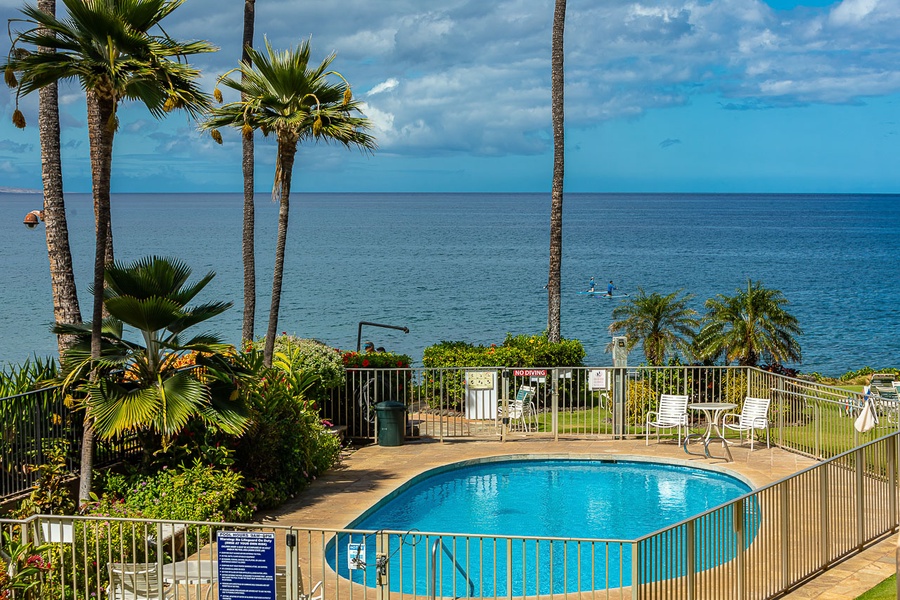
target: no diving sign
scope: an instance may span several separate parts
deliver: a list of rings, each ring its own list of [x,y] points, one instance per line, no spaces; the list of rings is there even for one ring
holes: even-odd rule
[[[546,377],[547,373],[547,369],[513,369],[513,377]]]

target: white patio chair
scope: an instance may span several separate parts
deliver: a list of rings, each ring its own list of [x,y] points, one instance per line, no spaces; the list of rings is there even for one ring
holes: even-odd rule
[[[871,396],[874,402],[874,405],[879,415],[887,417],[890,423],[896,423],[898,419],[898,411],[900,411],[900,395],[894,385],[888,386],[872,386],[871,391]]]
[[[108,594],[109,600],[156,600],[161,597],[170,599],[174,590],[173,586],[167,586],[163,584],[156,563],[108,563],[109,579]]]
[[[687,433],[688,418],[687,409],[688,395],[681,395],[661,394],[658,411],[649,411],[646,416],[645,431],[646,441],[645,445],[649,445],[649,435],[651,427],[656,428],[657,442],[659,442],[659,429],[677,429],[677,443],[681,444],[682,434],[682,427]]]
[[[769,446],[769,421],[767,416],[770,399],[746,397],[740,413],[727,413],[723,415],[722,426],[730,430],[739,432],[742,445],[744,433],[748,431],[752,450],[754,446],[754,434],[758,434],[765,429],[767,449]]]
[[[514,399],[508,401],[508,413],[510,429],[512,429],[515,422],[526,432],[530,432],[532,426],[536,426],[535,413],[534,405],[532,400],[536,392],[536,387],[522,385],[519,389]]]

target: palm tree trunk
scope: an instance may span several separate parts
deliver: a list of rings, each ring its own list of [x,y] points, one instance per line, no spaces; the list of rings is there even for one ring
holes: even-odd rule
[[[89,90],[87,94],[88,104],[88,119],[96,234],[94,273],[93,282],[94,294],[92,318],[91,357],[96,361],[100,356],[103,313],[103,293],[105,268],[112,251],[110,207],[110,188],[112,149],[115,130],[111,121],[114,115],[115,99],[100,97],[96,91]],[[79,489],[79,503],[83,504],[88,500],[92,485],[94,433],[89,409],[85,414],[81,456],[81,473]],[[99,375],[95,366],[91,376],[95,380]]]
[[[57,84],[53,83],[41,89],[39,93],[39,126],[42,157],[42,176],[44,196],[43,206],[54,309],[55,323],[81,323],[81,315],[77,294],[68,235],[61,169],[60,133]],[[63,354],[74,342],[74,336],[58,336],[58,347],[61,360]],[[55,14],[56,0],[39,0],[38,9],[49,14]],[[41,47],[42,52],[48,51]]]
[[[255,306],[256,294],[254,231],[255,227],[254,188],[254,139],[252,134],[248,136],[242,134],[242,165],[244,188],[242,247],[244,286],[244,306],[242,330],[242,340],[247,343],[254,339]],[[247,48],[253,45],[255,10],[255,0],[245,0],[243,42],[241,60],[250,65],[250,57]]]
[[[271,367],[274,350],[274,343],[277,332],[278,317],[280,305],[288,224],[290,190],[292,170],[297,149],[297,139],[294,135],[292,140],[285,141],[279,140],[278,147],[278,159],[280,167],[281,189],[278,228],[271,304],[264,353],[264,366]]]
[[[554,153],[551,198],[550,233],[550,253],[548,287],[548,340],[552,343],[559,342],[561,337],[561,267],[562,245],[562,216],[564,173],[564,35],[566,0],[556,0],[555,5],[552,35],[551,62],[551,114],[553,129],[553,143]]]

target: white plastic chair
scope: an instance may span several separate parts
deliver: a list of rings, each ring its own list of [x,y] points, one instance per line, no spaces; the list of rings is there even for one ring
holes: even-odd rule
[[[156,563],[108,563],[109,583],[107,590],[110,600],[156,600],[161,597],[166,598],[171,598],[174,588],[163,584]]]
[[[532,424],[536,425],[535,420],[535,412],[532,400],[536,391],[535,387],[522,385],[519,389],[515,398],[508,401],[508,413],[510,428],[512,428],[513,422],[518,423],[525,432],[530,432]]]
[[[770,399],[746,397],[740,413],[726,413],[722,419],[722,426],[730,430],[739,432],[742,444],[744,432],[748,432],[752,451],[754,446],[754,433],[759,434],[760,430],[765,430],[767,448],[769,448],[769,423],[767,414],[770,403]]]
[[[649,435],[651,427],[656,428],[657,442],[659,442],[659,429],[677,429],[677,443],[681,444],[682,434],[682,427],[687,433],[688,417],[687,413],[688,395],[681,395],[661,394],[658,411],[649,411],[646,416],[645,431],[646,441],[645,445],[649,445]]]

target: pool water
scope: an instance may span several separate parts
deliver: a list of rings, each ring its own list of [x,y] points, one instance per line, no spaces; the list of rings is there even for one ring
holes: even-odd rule
[[[425,535],[434,532],[468,535],[444,536],[438,555],[438,584],[444,595],[468,596],[505,595],[510,584],[514,595],[583,591],[630,584],[631,544],[580,544],[563,540],[505,539],[511,537],[544,537],[631,541],[746,494],[751,488],[736,478],[719,472],[676,465],[631,461],[558,460],[495,460],[449,469],[416,478],[392,497],[376,505],[347,528],[361,530],[387,530],[411,533],[388,536],[388,562],[386,570],[392,592],[428,594],[432,548],[438,537]],[[373,535],[341,535],[329,553],[331,565],[344,577],[372,586],[376,584],[376,542]],[[708,568],[729,559],[734,554],[733,549],[711,561],[699,556],[698,564]],[[350,557],[365,563],[367,568],[349,570]],[[709,531],[721,545],[724,527]],[[675,576],[679,573],[651,573],[652,578]],[[507,574],[508,555],[513,569]],[[684,543],[674,535],[672,544]]]

